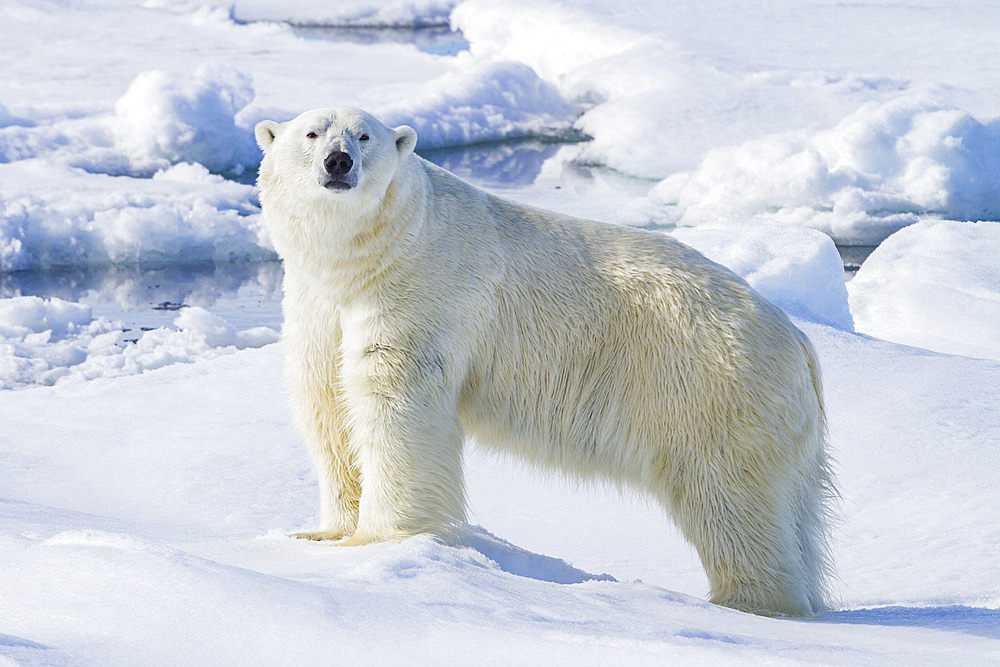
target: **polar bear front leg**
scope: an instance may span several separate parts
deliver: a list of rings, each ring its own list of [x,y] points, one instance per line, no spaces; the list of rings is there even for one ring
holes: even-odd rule
[[[405,355],[395,358],[394,350],[386,349],[368,353],[382,356],[375,368],[357,377],[351,408],[352,445],[361,473],[362,486],[357,531],[343,545],[355,545],[383,541],[395,541],[419,534],[431,534],[448,541],[454,538],[455,530],[465,519],[462,467],[463,431],[458,417],[456,393],[445,388],[440,367],[431,367]]]
[[[348,444],[348,438],[344,422],[343,408],[332,387],[324,387],[315,392],[306,392],[299,399],[299,408],[305,413],[298,416],[317,473],[320,495],[320,522],[318,531],[297,533],[293,536],[301,539],[320,540],[338,540],[354,533],[357,525],[361,488],[357,465]]]

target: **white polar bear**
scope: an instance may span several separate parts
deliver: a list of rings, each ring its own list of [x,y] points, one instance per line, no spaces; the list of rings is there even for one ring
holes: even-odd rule
[[[810,342],[784,315],[731,272],[666,235],[570,218],[495,198],[413,154],[416,132],[407,126],[391,129],[360,109],[312,110],[284,124],[263,120],[254,131],[264,155],[258,179],[262,207],[274,244],[285,265],[283,334],[295,416],[313,455],[322,490],[320,531],[298,536],[361,544],[429,533],[451,540],[465,517],[461,450],[467,434],[486,445],[583,478],[600,478],[650,493],[661,502],[699,553],[716,603],[764,614],[811,615],[825,608],[827,571],[826,505],[834,493],[825,450],[825,422],[819,370]]]

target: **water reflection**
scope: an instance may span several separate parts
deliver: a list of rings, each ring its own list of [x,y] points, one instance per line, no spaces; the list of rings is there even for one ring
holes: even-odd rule
[[[469,45],[460,31],[453,31],[448,25],[437,25],[422,27],[358,27],[311,25],[291,25],[293,31],[299,36],[338,42],[344,42],[368,45],[383,43],[410,44],[416,46],[418,50],[437,55],[452,56],[469,49]]]
[[[417,151],[422,157],[483,188],[499,188],[526,187],[534,183],[542,169],[542,165],[557,152],[561,144],[535,139],[513,141]]]
[[[85,303],[91,306],[95,316],[103,316],[137,326],[155,327],[170,325],[177,316],[177,310],[187,306],[198,306],[210,309],[238,329],[259,326],[280,327],[281,317],[280,307],[282,270],[279,262],[234,264],[203,264],[149,268],[138,266],[79,266],[39,271],[0,273],[0,297],[33,296]]]

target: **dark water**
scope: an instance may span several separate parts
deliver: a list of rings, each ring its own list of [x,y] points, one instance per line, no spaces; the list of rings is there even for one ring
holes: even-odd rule
[[[856,274],[862,264],[875,249],[878,246],[844,246],[838,245],[837,247],[844,264],[845,274],[845,278],[849,280]]]
[[[469,45],[460,32],[451,30],[447,25],[435,25],[415,28],[357,27],[310,25],[294,25],[292,31],[301,36],[311,38],[368,45],[380,43],[414,44],[419,50],[437,55],[453,55],[468,50]]]

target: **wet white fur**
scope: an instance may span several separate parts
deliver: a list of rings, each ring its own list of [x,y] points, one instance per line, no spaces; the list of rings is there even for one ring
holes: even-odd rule
[[[663,505],[701,556],[716,603],[765,614],[810,615],[825,608],[827,574],[826,507],[833,490],[825,450],[825,424],[819,368],[809,341],[784,315],[734,274],[666,235],[570,218],[495,198],[411,153],[417,136],[409,127],[390,129],[362,110],[313,110],[283,125],[264,120],[255,131],[264,156],[259,176],[261,202],[273,241],[285,264],[284,343],[296,417],[315,461],[321,487],[321,526],[306,537],[360,544],[431,533],[450,540],[465,517],[461,450],[465,437],[572,475],[603,479],[649,493]],[[319,185],[322,159],[338,149],[353,156],[358,186],[331,192]]]

